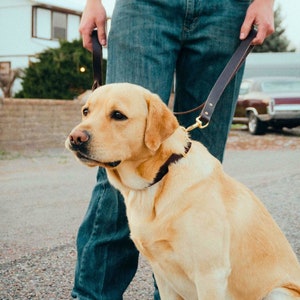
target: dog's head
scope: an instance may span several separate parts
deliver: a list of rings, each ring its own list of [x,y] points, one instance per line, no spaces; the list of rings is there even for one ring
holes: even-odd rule
[[[141,161],[146,159],[158,150],[160,146],[179,126],[178,122],[171,112],[158,96],[139,86],[126,83],[120,83],[106,85],[95,90],[90,97],[82,109],[82,120],[80,124],[73,129],[66,141],[66,147],[72,151],[84,163],[90,166],[102,166],[108,168],[115,168],[125,161]]]

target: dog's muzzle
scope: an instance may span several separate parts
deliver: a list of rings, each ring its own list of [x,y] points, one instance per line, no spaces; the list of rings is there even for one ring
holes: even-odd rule
[[[120,160],[111,162],[101,162],[97,160],[95,160],[89,152],[89,149],[90,135],[87,131],[75,130],[70,133],[70,134],[68,138],[67,148],[74,152],[78,159],[82,161],[83,163],[101,165],[105,167],[109,167],[113,168],[118,166],[121,162]]]

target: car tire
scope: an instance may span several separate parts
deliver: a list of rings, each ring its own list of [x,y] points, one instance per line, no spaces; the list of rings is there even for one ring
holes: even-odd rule
[[[265,134],[267,127],[265,123],[264,123],[260,120],[257,117],[253,112],[250,112],[248,116],[248,128],[249,132],[253,135],[261,135]]]

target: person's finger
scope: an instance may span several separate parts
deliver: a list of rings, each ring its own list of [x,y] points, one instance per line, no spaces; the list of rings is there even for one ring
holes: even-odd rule
[[[261,27],[263,26],[257,26],[257,34],[255,38],[253,39],[252,44],[255,45],[261,45],[264,41],[266,37],[266,32],[264,28]]]
[[[254,45],[261,45],[267,37],[273,33],[274,31],[274,25],[273,20],[268,20],[266,17],[263,21],[257,20],[256,23],[257,30],[257,34],[253,42]]]
[[[249,32],[250,32],[254,22],[254,16],[253,16],[249,13],[247,13],[244,21],[241,27],[240,34],[240,39],[243,40],[248,36]]]
[[[98,38],[98,39],[101,45],[104,46],[107,44],[106,27],[106,20],[102,20],[97,24]]]
[[[80,27],[80,30],[79,30],[82,37],[82,41],[83,47],[90,51],[92,51],[92,42],[91,33],[93,29],[89,26],[85,26],[87,27]]]

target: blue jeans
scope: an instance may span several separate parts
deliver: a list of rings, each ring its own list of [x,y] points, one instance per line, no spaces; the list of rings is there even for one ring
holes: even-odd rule
[[[117,0],[112,20],[108,43],[107,83],[118,82],[129,82],[141,85],[160,95],[164,102],[168,103],[175,71],[176,82],[174,111],[184,111],[193,108],[204,102],[216,80],[239,43],[239,31],[249,4],[248,0],[141,0]],[[124,201],[120,195],[107,181],[106,173],[103,169],[99,169],[97,181],[88,210],[78,233],[77,244],[78,257],[75,274],[75,281],[72,296],[80,299],[119,300],[135,274],[137,268],[138,252],[129,237],[129,231],[125,211]],[[208,127],[202,130],[196,129],[191,132],[192,138],[201,141],[215,157],[222,161],[227,137],[235,107],[243,70],[241,70],[226,89],[216,108]],[[194,123],[200,111],[177,117],[183,126],[188,126]],[[157,290],[154,299],[160,299]]]

